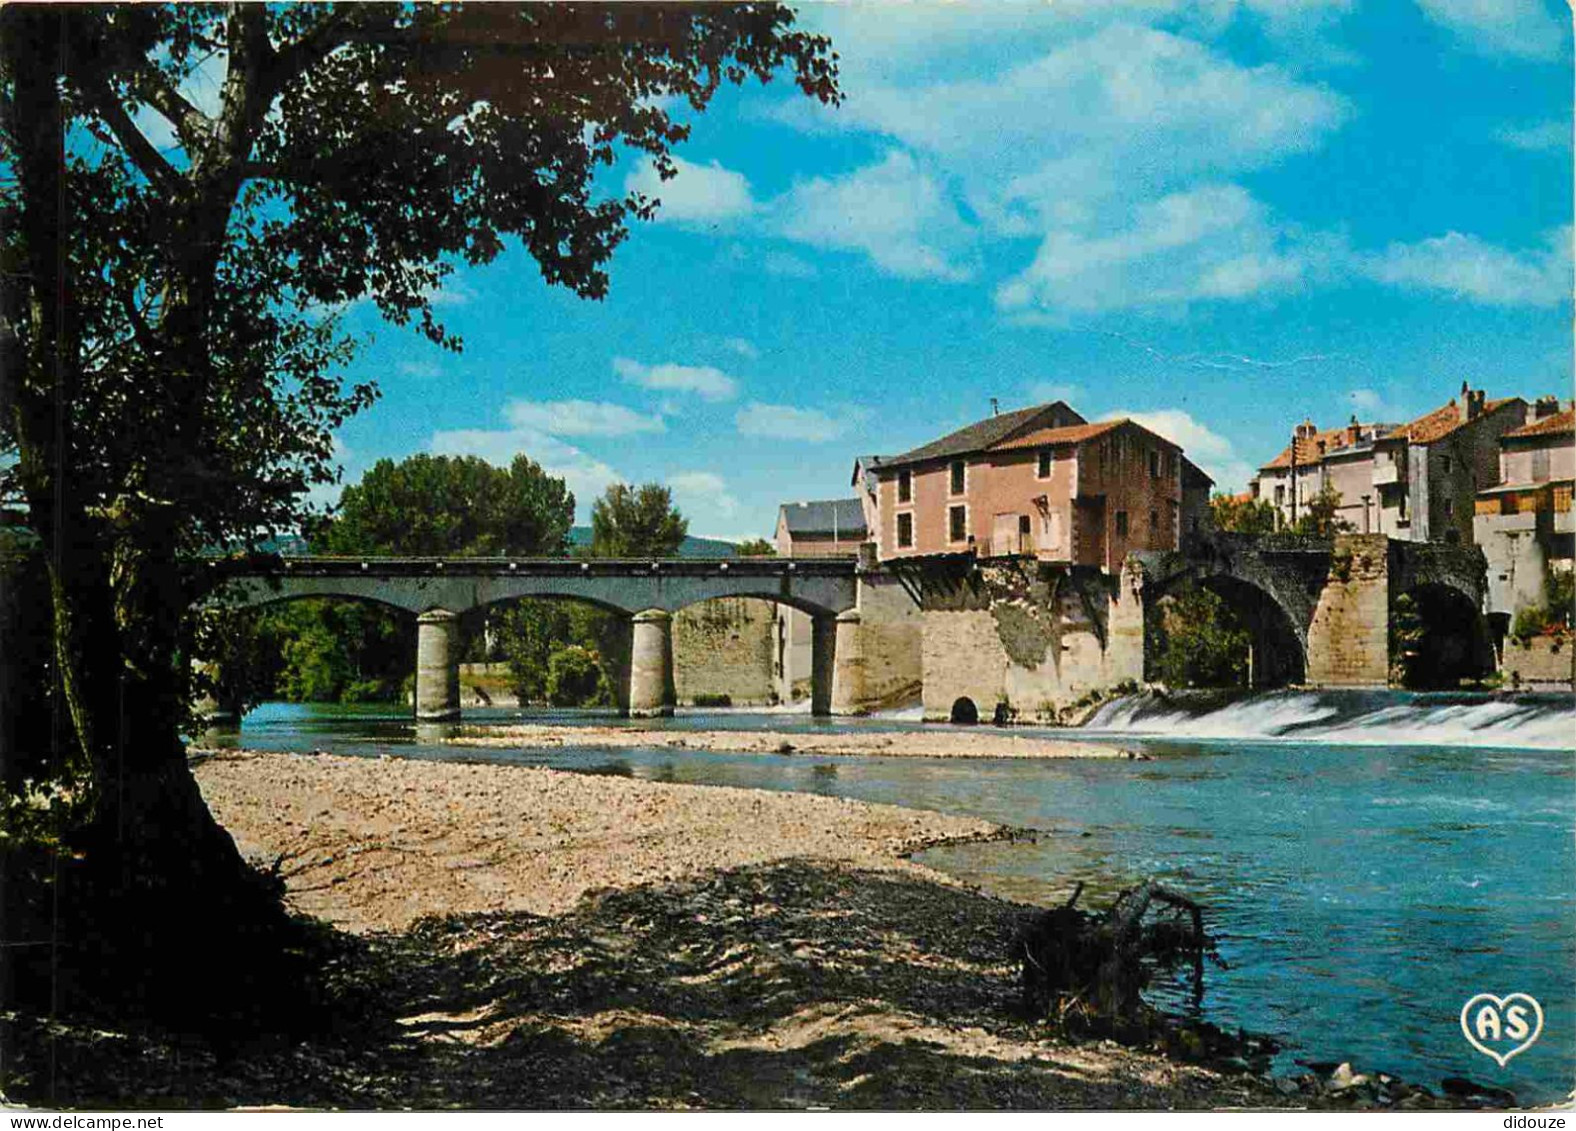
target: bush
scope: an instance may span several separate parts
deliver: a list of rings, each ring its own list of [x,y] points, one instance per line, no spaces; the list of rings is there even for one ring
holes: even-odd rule
[[[1156,666],[1160,680],[1172,688],[1197,687],[1232,687],[1246,685],[1247,662],[1251,639],[1223,600],[1208,590],[1195,587],[1165,601],[1160,628],[1160,645]]]
[[[549,660],[546,690],[549,703],[555,706],[582,706],[597,705],[604,697],[603,692],[607,684],[596,655],[587,649],[573,645],[554,651]]]

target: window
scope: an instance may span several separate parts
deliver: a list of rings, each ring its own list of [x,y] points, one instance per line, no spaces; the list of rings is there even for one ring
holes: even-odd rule
[[[966,508],[962,506],[951,506],[949,510],[949,541],[954,542],[964,542],[967,536],[966,525]]]
[[[1117,535],[1125,537],[1128,533],[1128,515],[1126,511],[1117,511],[1115,517],[1115,527]]]
[[[1447,498],[1444,501],[1444,516],[1448,519],[1453,517],[1453,499]]]
[[[1161,474],[1161,469],[1160,452],[1151,449],[1148,454],[1149,456],[1149,472],[1151,478],[1159,478]]]
[[[902,470],[898,473],[897,486],[897,500],[901,503],[911,502],[912,496],[912,473],[908,470]]]
[[[1149,529],[1152,536],[1158,533],[1158,512],[1152,509],[1149,513]]]
[[[1451,472],[1452,464],[1451,458],[1448,456],[1441,456],[1441,468],[1443,473],[1448,474]]]
[[[1174,478],[1177,473],[1177,456],[1175,452],[1168,451],[1165,456],[1165,474],[1167,478]]]
[[[910,511],[897,515],[897,543],[900,548],[910,548],[914,545],[913,534],[913,515]]]
[[[1052,451],[1047,448],[1040,448],[1037,454],[1037,467],[1036,476],[1040,479],[1050,478],[1052,465]]]
[[[964,493],[965,489],[966,466],[963,460],[952,461],[950,468],[950,494],[959,495]]]
[[[1285,505],[1285,486],[1279,485],[1274,488],[1274,502],[1277,507]]]

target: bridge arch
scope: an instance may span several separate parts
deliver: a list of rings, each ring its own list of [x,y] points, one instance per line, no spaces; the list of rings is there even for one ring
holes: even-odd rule
[[[1481,610],[1478,596],[1448,579],[1418,581],[1396,598],[1392,617],[1391,664],[1404,686],[1422,689],[1450,689],[1487,675],[1496,668],[1494,648],[1488,619]]]

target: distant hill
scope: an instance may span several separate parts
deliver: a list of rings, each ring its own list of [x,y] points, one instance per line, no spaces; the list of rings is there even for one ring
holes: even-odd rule
[[[678,551],[677,556],[685,558],[717,558],[736,557],[738,552],[736,545],[730,542],[693,536],[686,536]],[[569,540],[572,548],[589,545],[592,535],[590,526],[575,526],[570,529]]]

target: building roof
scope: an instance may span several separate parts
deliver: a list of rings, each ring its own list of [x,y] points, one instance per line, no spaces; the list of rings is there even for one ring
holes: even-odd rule
[[[1568,409],[1531,422],[1503,434],[1501,440],[1528,437],[1554,436],[1576,432],[1576,409]]]
[[[1115,420],[1036,430],[1009,439],[990,446],[990,450],[1013,450],[1071,443],[1080,443],[1111,431],[1124,424],[1133,423],[1125,418]]]
[[[1412,443],[1428,444],[1442,440],[1471,421],[1464,418],[1454,398],[1449,403],[1397,429],[1395,433]],[[1485,402],[1482,411],[1474,420],[1480,419],[1514,404],[1526,405],[1519,397],[1512,397]]]
[[[1079,421],[1084,419],[1061,401],[993,415],[966,426],[936,440],[896,456],[882,460],[880,467],[885,468],[980,452],[998,445],[1021,429],[1031,426],[1043,416],[1050,416],[1058,408]]]
[[[863,540],[867,533],[863,509],[859,498],[784,503],[780,505],[780,515],[789,534],[795,536],[832,535],[840,540],[851,539]]]
[[[1348,444],[1348,425],[1337,428],[1315,431],[1308,435],[1295,438],[1297,462],[1299,467],[1317,464],[1327,456],[1355,446]],[[1287,468],[1291,465],[1292,448],[1290,444],[1273,459],[1260,467],[1260,471]],[[1390,426],[1375,423],[1357,425],[1369,435],[1378,434],[1381,439],[1393,434],[1387,430]]]
[[[1215,481],[1200,468],[1184,455],[1182,459],[1182,471],[1181,480],[1183,488],[1212,487]]]

